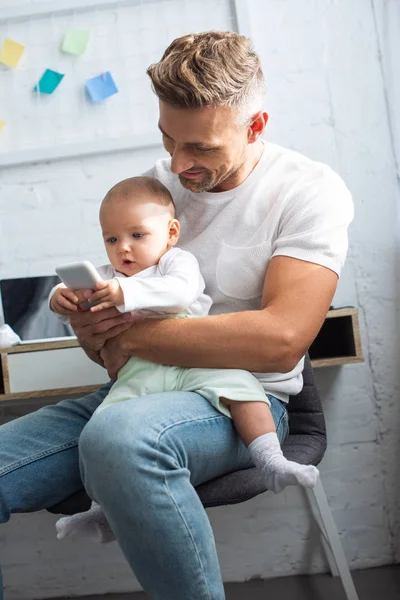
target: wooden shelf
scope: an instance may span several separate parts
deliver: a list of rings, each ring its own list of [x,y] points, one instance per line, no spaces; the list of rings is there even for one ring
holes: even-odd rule
[[[101,384],[97,384],[97,385],[70,387],[47,390],[42,390],[25,392],[9,393],[0,393],[0,403],[3,401],[16,400],[20,400],[58,396],[81,395],[79,394],[85,395],[98,390]]]
[[[107,374],[104,368],[90,360],[81,348],[76,338],[34,343],[24,343],[9,347],[0,348],[0,401],[15,400],[82,394],[86,394],[96,390],[108,380]]]
[[[313,368],[338,366],[346,364],[358,363],[363,361],[358,318],[358,309],[351,307],[330,310],[318,335],[309,350],[311,361]],[[47,357],[43,355],[43,368],[51,369],[52,356],[58,351],[65,356],[65,350],[69,348],[79,348],[79,344],[76,338],[68,340],[23,344],[5,348],[0,348],[0,401],[15,400],[81,394],[86,394],[96,390],[103,383],[99,382],[91,385],[82,385],[87,381],[86,377],[80,380],[81,385],[57,387],[50,389],[41,389],[13,391],[12,376],[12,364],[18,356],[33,352],[32,359],[40,353],[50,353]],[[87,368],[90,369],[94,365],[80,349],[79,365],[82,361],[87,361]],[[14,375],[14,381],[20,379],[19,375]],[[108,379],[104,371],[104,382]],[[62,360],[60,364],[64,367]]]
[[[64,340],[33,343],[19,344],[12,346],[8,347],[0,348],[0,354],[11,354],[40,351],[47,351],[56,349],[60,349],[74,347],[79,347],[79,344],[77,338],[73,338],[69,340]]]
[[[346,307],[348,308],[334,309],[329,311],[318,335],[311,346],[309,352],[313,368],[340,366],[346,364],[350,364],[363,362],[358,315],[358,309],[353,307]]]

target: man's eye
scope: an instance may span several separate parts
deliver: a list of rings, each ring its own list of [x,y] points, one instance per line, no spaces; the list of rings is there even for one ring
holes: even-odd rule
[[[198,151],[202,153],[204,153],[211,152],[215,150],[214,148],[202,148],[200,147],[196,149],[198,150]]]
[[[114,244],[117,240],[117,238],[115,237],[111,237],[107,239],[107,243],[112,244]]]
[[[144,235],[145,234],[137,233],[133,233],[132,236],[133,238],[138,239],[142,238]]]

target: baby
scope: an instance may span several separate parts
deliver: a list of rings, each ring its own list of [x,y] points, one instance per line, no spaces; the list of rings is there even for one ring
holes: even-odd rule
[[[207,316],[213,301],[204,293],[205,285],[196,258],[190,253],[176,247],[180,231],[171,194],[161,182],[149,177],[133,177],[116,184],[105,196],[100,209],[100,221],[104,241],[110,264],[97,269],[105,281],[96,284],[96,289],[89,300],[93,312],[115,306],[121,312],[133,311],[137,315],[159,318],[190,318]],[[117,380],[97,411],[106,410],[113,404],[147,394],[171,391],[190,391],[200,393],[219,411],[232,418],[239,435],[248,448],[254,463],[261,471],[267,488],[277,493],[289,485],[315,486],[319,472],[313,465],[300,465],[283,457],[270,408],[270,395],[249,371],[233,369],[188,368],[156,364],[133,356],[119,371]],[[60,519],[57,524],[58,538],[77,532],[98,538],[102,541],[112,541],[113,535],[99,506],[94,503],[89,511]],[[50,308],[64,319],[78,309],[78,299],[74,291],[61,284],[50,293]]]

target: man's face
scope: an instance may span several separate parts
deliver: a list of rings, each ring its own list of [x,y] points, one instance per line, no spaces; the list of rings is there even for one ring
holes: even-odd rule
[[[159,127],[163,136],[163,145],[171,157],[171,172],[178,174],[182,186],[194,192],[201,192],[208,191],[217,192],[231,189],[237,185],[235,179],[246,159],[249,144],[248,137],[249,127],[238,124],[237,109],[226,107],[207,107],[197,110],[177,108],[160,101],[160,112]]]

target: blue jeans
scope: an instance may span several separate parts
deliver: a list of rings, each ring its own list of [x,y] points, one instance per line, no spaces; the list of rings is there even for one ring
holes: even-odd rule
[[[79,400],[66,400],[52,406],[48,406],[0,427],[0,522],[6,522],[12,513],[37,511],[52,506],[82,488],[82,480],[90,496],[101,505],[132,570],[148,595],[154,600],[221,600],[225,598],[212,529],[201,503],[193,487],[225,473],[252,466],[248,450],[239,438],[230,419],[220,413],[199,394],[188,392],[154,394],[117,404],[91,416],[109,390],[110,384]],[[282,442],[288,432],[286,409],[279,401],[271,396],[271,408],[279,437]]]

